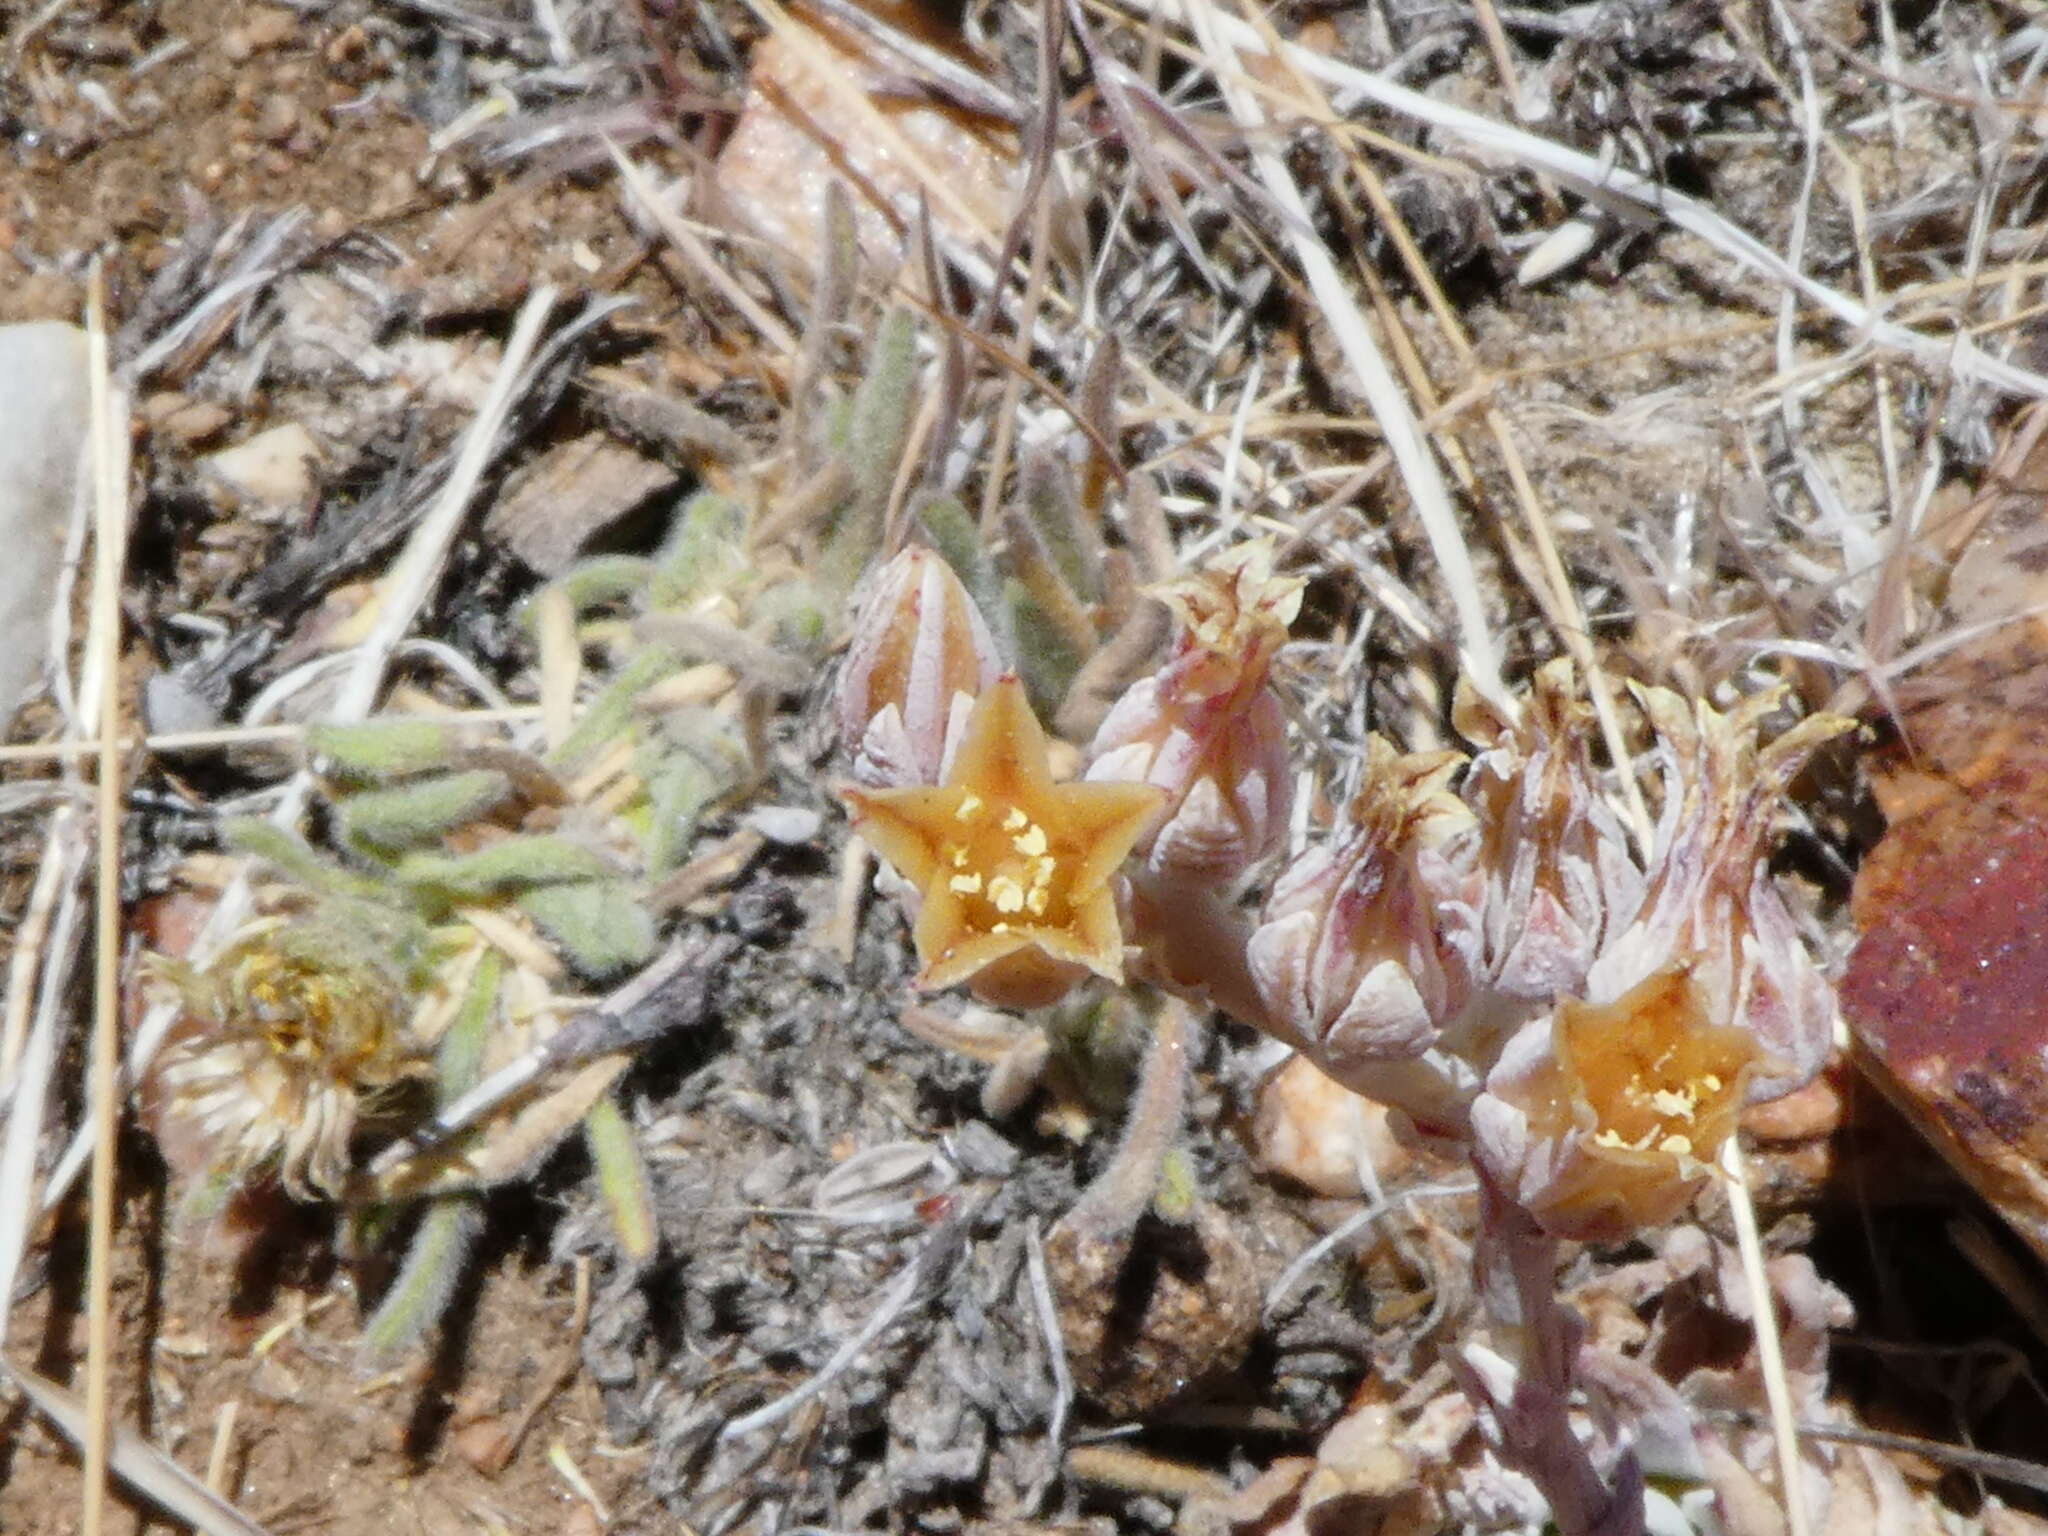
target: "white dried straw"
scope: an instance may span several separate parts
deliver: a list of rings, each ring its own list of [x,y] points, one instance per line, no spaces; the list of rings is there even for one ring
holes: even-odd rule
[[[1765,1269],[1761,1239],[1750,1194],[1745,1160],[1737,1137],[1729,1137],[1723,1148],[1722,1166],[1730,1181],[1728,1196],[1736,1230],[1743,1274],[1753,1313],[1752,1323],[1773,1431],[1790,1536],[1809,1536],[1810,1527],[1801,1485],[1798,1434],[1773,1298]]]
[[[1230,47],[1244,47],[1237,33],[1257,38],[1251,28],[1219,12],[1210,0],[1184,0],[1185,19],[1207,59],[1232,116],[1249,142],[1251,164],[1282,214],[1287,239],[1311,291],[1372,410],[1406,486],[1457,613],[1461,665],[1478,691],[1505,709],[1513,709],[1500,674],[1500,652],[1492,634],[1473,564],[1443,474],[1408,398],[1382,356],[1366,318],[1355,301],[1326,245],[1316,236],[1308,207],[1280,153],[1272,147],[1264,110],[1243,79],[1242,66]],[[1161,10],[1160,0],[1143,0]]]
[[[117,1429],[110,1439],[109,1458],[113,1473],[179,1521],[208,1536],[269,1536],[265,1528],[241,1513],[175,1461],[129,1429]],[[9,1381],[71,1441],[82,1444],[86,1440],[87,1408],[75,1394],[36,1374],[0,1359],[0,1380]]]

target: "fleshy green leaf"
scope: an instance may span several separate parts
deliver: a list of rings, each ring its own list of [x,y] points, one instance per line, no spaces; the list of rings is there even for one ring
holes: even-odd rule
[[[1091,603],[1101,600],[1103,551],[1099,536],[1086,517],[1066,465],[1046,453],[1027,459],[1021,475],[1020,499],[1024,513],[1036,529],[1067,587],[1081,600]]]
[[[552,833],[511,836],[472,853],[456,855],[417,853],[402,857],[395,870],[397,878],[408,885],[429,889],[456,900],[486,897],[520,888],[603,878],[613,872],[603,856],[571,838]]]
[[[884,515],[912,416],[912,392],[918,376],[915,319],[905,310],[893,310],[883,319],[863,378],[844,416],[834,422],[836,445],[853,474],[853,487],[825,540],[821,576],[834,590],[848,591],[879,547]]]
[[[823,649],[828,637],[827,603],[817,586],[805,579],[796,578],[777,583],[761,592],[751,605],[750,616],[757,633],[765,630],[768,641],[781,651],[801,656],[812,655]]]
[[[365,847],[390,852],[425,843],[486,813],[512,796],[513,786],[508,774],[479,769],[427,777],[389,788],[366,791],[349,796],[338,805],[347,839]]]
[[[728,590],[745,567],[746,516],[743,509],[731,498],[712,492],[700,492],[683,507],[656,562],[648,584],[648,607],[658,610],[684,606],[707,594]]]
[[[366,1368],[387,1361],[424,1338],[442,1317],[461,1280],[469,1256],[483,1227],[483,1202],[468,1194],[433,1198],[423,1216],[395,1281],[365,1328],[359,1351],[359,1363]]]
[[[649,794],[649,813],[644,841],[647,872],[652,878],[666,874],[680,863],[695,838],[698,823],[705,809],[731,786],[731,779],[719,777],[697,753],[674,749],[661,751],[650,747],[641,754],[640,774]]]
[[[567,963],[584,978],[599,982],[647,962],[656,951],[657,935],[653,917],[627,886],[619,882],[601,881],[536,888],[521,894],[516,902],[555,942]]]
[[[622,1251],[633,1263],[644,1263],[654,1257],[659,1240],[651,1183],[635,1142],[632,1127],[612,1094],[608,1094],[595,1103],[585,1116],[584,1133]]]
[[[480,1078],[492,1024],[496,1021],[498,997],[503,971],[503,959],[495,948],[485,948],[459,1010],[438,1044],[436,1054],[436,1097],[443,1108],[473,1087]]]
[[[1082,660],[1060,626],[1051,621],[1023,583],[1013,578],[1004,583],[1003,600],[1021,676],[1035,709],[1042,717],[1051,718],[1063,701]]]
[[[387,895],[378,883],[348,870],[311,847],[296,834],[258,818],[233,818],[221,824],[220,838],[227,850],[266,862],[283,875],[316,893],[360,900],[382,900]]]
[[[644,557],[620,555],[596,557],[576,563],[556,578],[551,585],[567,594],[572,610],[579,616],[594,608],[619,603],[644,589],[650,578],[653,563]],[[521,609],[521,620],[531,630],[534,610],[530,602]]]
[[[445,768],[462,747],[455,728],[439,721],[380,719],[348,724],[316,724],[306,731],[308,752],[328,759],[334,776],[355,781],[385,780]]]
[[[582,709],[569,735],[549,757],[550,766],[569,769],[582,764],[634,724],[633,705],[640,693],[681,666],[675,651],[663,646],[651,646],[632,659]]]

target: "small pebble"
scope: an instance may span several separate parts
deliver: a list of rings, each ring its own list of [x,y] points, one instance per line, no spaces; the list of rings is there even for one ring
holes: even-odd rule
[[[807,808],[783,806],[763,806],[754,810],[745,818],[746,824],[770,842],[785,846],[803,846],[816,838],[822,828],[822,817],[817,811]]]
[[[1843,1109],[1842,1095],[1828,1075],[1823,1075],[1793,1092],[1775,1100],[1753,1106],[1743,1112],[1741,1128],[1759,1140],[1778,1143],[1793,1143],[1826,1137],[1840,1126]]]
[[[291,138],[299,126],[299,108],[297,102],[288,96],[273,96],[264,105],[257,120],[256,131],[259,137],[271,143],[282,143]]]
[[[164,391],[150,396],[141,405],[141,416],[151,432],[174,442],[190,446],[205,442],[219,433],[234,417],[226,407],[210,401],[198,401],[176,391]]]
[[[306,500],[313,487],[313,468],[323,455],[305,426],[289,423],[268,430],[210,456],[201,462],[212,475],[247,501],[273,508],[298,506]]]
[[[464,1425],[453,1432],[451,1439],[456,1453],[477,1470],[488,1476],[495,1476],[509,1464],[514,1449],[509,1431],[501,1418],[485,1417]]]
[[[951,1135],[947,1145],[949,1153],[964,1174],[976,1178],[1007,1178],[1016,1170],[1020,1154],[1016,1148],[985,1122],[976,1120],[967,1122]]]
[[[1364,1192],[1361,1164],[1369,1165],[1383,1184],[1397,1179],[1412,1165],[1412,1153],[1395,1137],[1386,1107],[1343,1088],[1299,1055],[1269,1077],[1259,1091],[1253,1129],[1253,1153],[1262,1168],[1329,1198],[1355,1198]]]
[[[296,17],[288,10],[264,8],[256,11],[249,19],[225,34],[220,45],[223,55],[233,63],[245,62],[255,54],[281,45],[292,37],[296,29]]]

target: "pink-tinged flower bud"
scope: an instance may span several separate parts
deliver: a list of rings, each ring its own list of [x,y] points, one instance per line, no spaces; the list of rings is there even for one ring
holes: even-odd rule
[[[1292,783],[1282,708],[1269,683],[1272,663],[1300,606],[1302,581],[1274,575],[1270,538],[1237,545],[1211,561],[1207,569],[1154,589],[1181,623],[1173,654],[1157,674],[1136,681],[1107,714],[1090,749],[1088,780],[1146,782],[1167,792],[1166,812],[1142,848],[1148,873],[1193,881],[1212,888],[1230,884],[1279,847],[1285,836]]]
[[[840,738],[852,760],[854,780],[869,787],[892,788],[940,783],[974,702],[1003,672],[999,651],[979,609],[945,560],[930,550],[909,547],[894,557],[873,580],[854,627],[836,698]]]
[[[1269,1023],[1344,1086],[1401,1109],[1428,1132],[1459,1134],[1466,1105],[1485,1074],[1469,1066],[1464,1029],[1489,1027],[1470,1016],[1471,980],[1455,947],[1438,928],[1445,914],[1470,909],[1474,900],[1474,817],[1445,786],[1464,760],[1456,752],[1401,755],[1374,736],[1361,792],[1334,838],[1296,858],[1278,877],[1248,948],[1247,962]]]
[[[1587,975],[1583,995],[1596,1004],[1610,1002],[1658,971],[1682,966],[1698,991],[1705,1019],[1750,1033],[1763,1053],[1747,1089],[1751,1102],[1774,1098],[1807,1082],[1821,1069],[1833,1039],[1836,999],[1768,868],[1765,853],[1776,809],[1793,779],[1816,747],[1850,726],[1841,716],[1811,716],[1764,745],[1757,740],[1761,720],[1781,702],[1782,689],[1747,698],[1726,714],[1663,689],[1638,689],[1638,698],[1658,734],[1665,799],[1644,897],[1634,919],[1608,940]]]
[[[1570,661],[1557,661],[1536,672],[1522,720],[1509,723],[1468,689],[1461,687],[1454,723],[1480,749],[1462,791],[1482,830],[1477,864],[1484,877],[1482,900],[1462,931],[1467,967],[1492,991],[1537,1002],[1581,992],[1586,973],[1605,937],[1633,914],[1641,897],[1641,877],[1621,825],[1601,793],[1586,747],[1593,734],[1592,710],[1576,695]]]
[[[1656,972],[1609,1004],[1562,1001],[1549,1021],[1533,1022],[1510,1044],[1471,1111],[1475,1154],[1500,1187],[1554,1237],[1612,1242],[1676,1218],[1699,1191],[1728,1136],[1734,1132],[1760,1052],[1750,1032],[1711,1020],[1708,997],[1682,967]]]

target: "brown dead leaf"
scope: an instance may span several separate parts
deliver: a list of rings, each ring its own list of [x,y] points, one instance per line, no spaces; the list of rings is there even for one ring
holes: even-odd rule
[[[543,577],[556,576],[580,554],[590,539],[651,497],[676,486],[680,478],[673,470],[624,446],[602,433],[589,433],[544,452],[521,472],[485,521],[486,531],[504,540],[512,552]]]
[[[796,13],[840,80],[858,87],[872,111],[865,111],[825,80],[793,41],[772,33],[755,47],[748,92],[740,118],[716,165],[716,185],[732,213],[769,241],[817,270],[824,246],[826,188],[836,179],[849,184],[861,248],[873,259],[892,263],[903,248],[903,218],[925,191],[935,228],[967,244],[985,244],[1007,224],[1020,173],[1016,135],[1007,125],[903,91],[903,73],[852,31],[808,13]],[[991,67],[955,37],[928,31],[921,40],[984,72]],[[875,130],[877,115],[945,187],[936,189]]]

